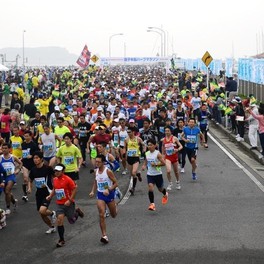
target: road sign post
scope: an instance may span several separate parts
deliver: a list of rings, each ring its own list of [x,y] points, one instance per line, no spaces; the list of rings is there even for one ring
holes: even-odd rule
[[[208,91],[210,91],[209,84],[209,69],[208,67],[210,63],[211,63],[213,59],[209,52],[207,51],[206,51],[202,58],[202,60],[206,66],[207,68],[207,87]]]
[[[100,59],[95,55],[94,54],[91,58],[91,60],[95,63]]]

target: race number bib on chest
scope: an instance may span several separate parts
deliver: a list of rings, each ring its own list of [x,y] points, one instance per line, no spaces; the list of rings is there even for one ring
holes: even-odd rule
[[[22,158],[27,158],[28,155],[29,157],[30,153],[30,149],[25,149],[27,150],[22,150]]]
[[[137,150],[131,149],[133,150],[128,150],[127,152],[127,156],[130,157],[136,156],[137,154]]]
[[[108,189],[109,185],[108,187],[108,182],[104,181],[105,182],[97,182],[98,187],[98,191],[103,192],[104,190]]]
[[[46,151],[52,150],[53,144],[52,143],[48,143],[48,144],[43,145],[43,150]]]
[[[196,137],[197,139],[196,135],[187,135],[187,140],[189,140],[189,143],[196,143]]]
[[[46,186],[46,184],[45,177],[41,177],[39,178],[35,178],[35,182],[36,188],[45,188]]]
[[[65,156],[64,159],[65,165],[69,165],[74,163],[74,157],[72,156]]]
[[[57,200],[62,200],[66,198],[66,197],[64,189],[55,189],[55,192]]]

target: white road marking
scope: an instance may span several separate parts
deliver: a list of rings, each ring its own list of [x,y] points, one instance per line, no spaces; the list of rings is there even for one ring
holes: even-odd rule
[[[119,205],[124,205],[127,201],[129,198],[131,194],[129,190],[132,188],[133,182],[133,178],[131,177],[130,181],[129,186],[126,193],[122,199],[119,203]]]
[[[208,135],[215,144],[231,159],[239,168],[243,170],[246,175],[257,185],[262,192],[264,192],[264,186],[256,179],[254,175],[243,166],[233,155],[218,142],[217,141],[209,132]]]

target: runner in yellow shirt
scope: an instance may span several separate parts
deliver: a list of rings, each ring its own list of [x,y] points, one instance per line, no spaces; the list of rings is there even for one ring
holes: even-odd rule
[[[61,146],[65,145],[65,143],[63,139],[63,136],[68,132],[70,132],[69,128],[64,125],[64,118],[62,117],[58,117],[57,120],[58,125],[54,128],[54,131],[55,135],[56,135],[62,140],[61,145]],[[57,147],[59,146],[59,142],[57,139],[56,143]]]
[[[15,135],[11,136],[10,140],[12,149],[12,153],[15,157],[20,158],[22,158],[22,144],[24,140],[23,139],[19,134],[19,129],[18,127],[14,127],[13,130],[13,134]]]
[[[72,143],[73,139],[73,135],[69,132],[65,134],[64,133],[63,140],[65,141],[65,145],[59,148],[59,149],[56,155],[58,163],[62,163],[65,167],[65,174],[70,177],[75,181],[79,179],[79,170],[82,164],[83,160],[82,155],[79,148],[78,148]]]

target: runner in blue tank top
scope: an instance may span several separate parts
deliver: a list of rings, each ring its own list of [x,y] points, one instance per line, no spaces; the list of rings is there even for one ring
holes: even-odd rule
[[[10,207],[11,201],[15,208],[16,206],[17,201],[14,197],[12,193],[12,189],[14,185],[16,182],[16,175],[20,172],[22,167],[22,163],[19,159],[14,156],[10,154],[11,147],[9,143],[4,143],[2,146],[3,155],[1,155],[0,162],[0,163],[3,167],[5,171],[6,175],[4,179],[5,183],[4,191],[5,193],[6,206],[6,210],[5,212],[7,215],[11,213]],[[16,168],[16,164],[18,164],[18,168]]]
[[[194,118],[190,118],[188,122],[188,126],[187,126],[183,129],[183,133],[181,134],[182,140],[186,142],[185,149],[186,147],[186,153],[189,160],[192,166],[192,178],[193,180],[197,180],[196,169],[197,167],[196,162],[198,146],[198,136],[200,137],[200,141],[203,146],[204,142],[204,135],[196,125],[196,121]]]

